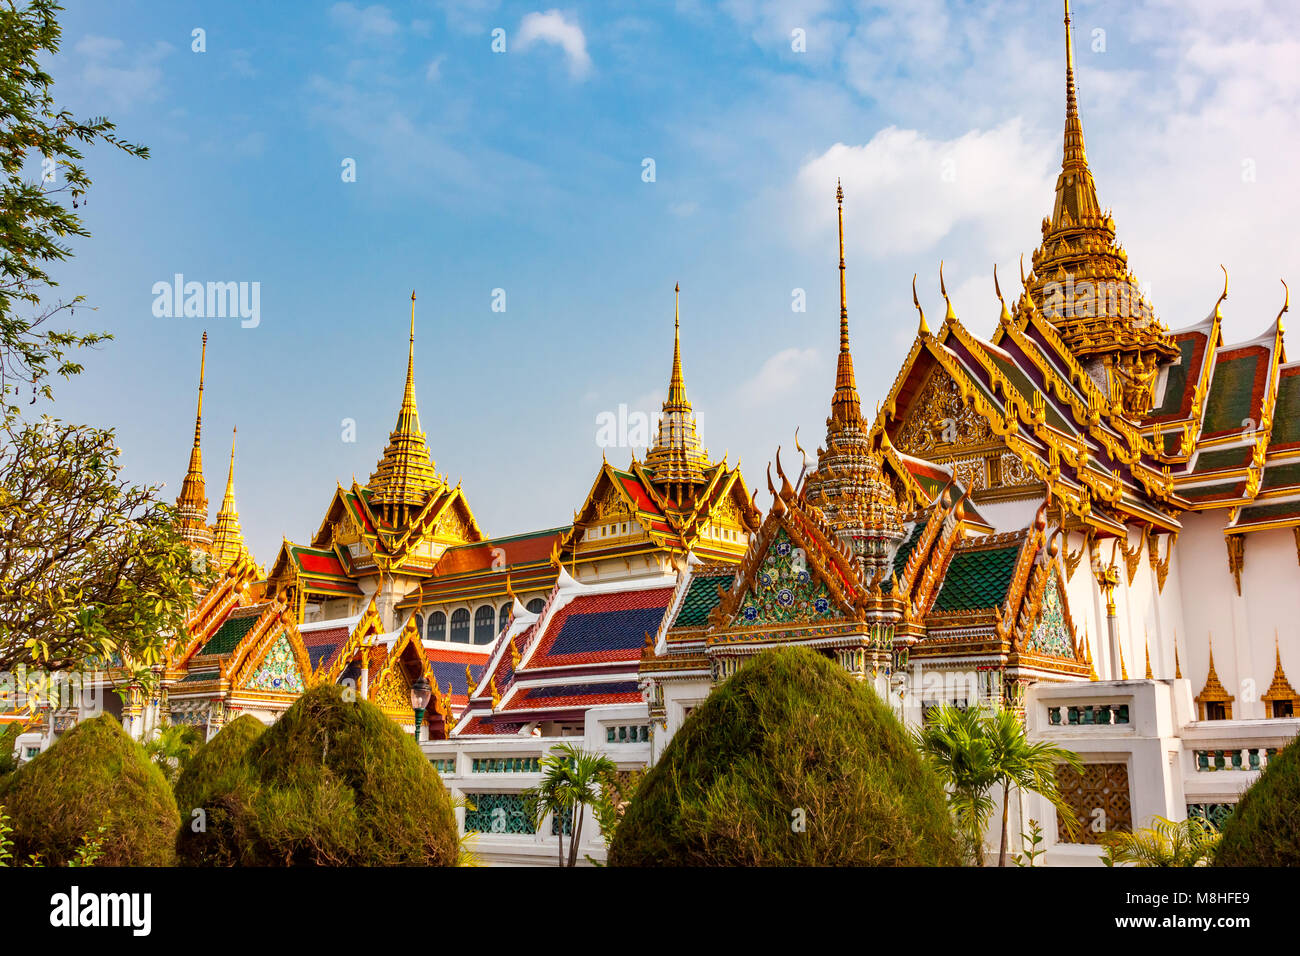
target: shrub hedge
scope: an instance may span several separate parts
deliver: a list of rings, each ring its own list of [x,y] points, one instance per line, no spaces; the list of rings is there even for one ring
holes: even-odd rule
[[[22,861],[35,853],[46,865],[65,865],[88,840],[101,840],[98,866],[159,866],[173,863],[173,843],[179,818],[171,788],[140,744],[128,736],[114,717],[106,714],[77,724],[46,750],[0,783],[0,801],[11,819],[14,856]]]
[[[1216,866],[1300,867],[1300,737],[1274,755],[1255,782],[1241,797],[1233,813],[1225,822],[1214,860]]]
[[[826,657],[800,647],[765,651],[746,664],[691,714],[640,786],[615,833],[609,852],[610,865],[713,866],[768,865],[959,865],[958,845],[942,788],[887,705]]]

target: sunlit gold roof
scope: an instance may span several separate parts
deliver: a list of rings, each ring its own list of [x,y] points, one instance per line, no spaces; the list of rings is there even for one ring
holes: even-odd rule
[[[1076,94],[1069,2],[1065,0],[1066,64],[1066,112],[1062,162],[1052,216],[1042,223],[1042,243],[1032,256],[1033,269],[1026,290],[1038,309],[1053,322],[1070,351],[1085,362],[1101,361],[1111,372],[1108,384],[1111,398],[1135,418],[1149,410],[1151,398],[1150,384],[1157,364],[1178,354],[1129,267],[1125,250],[1117,243],[1115,221],[1109,210],[1100,208],[1095,183],[1088,164]]]
[[[183,540],[198,548],[207,549],[213,542],[212,532],[207,523],[208,508],[202,464],[201,447],[201,426],[206,357],[207,331],[202,335],[202,343],[199,388],[193,443],[188,467],[177,502],[177,526]]]
[[[656,486],[668,489],[702,485],[709,479],[706,473],[710,463],[698,435],[693,409],[687,397],[681,361],[679,296],[680,284],[675,286],[674,343],[673,361],[667,398],[662,407],[657,438],[654,445],[647,454],[644,464]]]
[[[226,490],[213,528],[212,556],[219,570],[229,566],[241,556],[249,553],[243,538],[235,499],[233,479],[235,430],[232,434],[231,455]]]
[[[421,431],[414,387],[414,310],[415,294],[413,291],[407,371],[403,398],[396,424],[383,455],[369,481],[372,505],[385,509],[418,509],[426,503],[431,494],[443,486],[444,482],[436,472],[430,456],[425,434]]]
[[[837,200],[839,223],[841,308],[840,313],[840,347],[837,361],[836,382],[827,425],[826,448],[819,449],[817,469],[806,478],[803,491],[806,501],[821,511],[841,541],[850,544],[860,559],[879,549],[864,546],[870,543],[897,541],[903,536],[895,495],[884,475],[880,458],[871,447],[868,424],[862,418],[860,397],[856,387],[849,337],[843,232],[842,189],[837,184]]]

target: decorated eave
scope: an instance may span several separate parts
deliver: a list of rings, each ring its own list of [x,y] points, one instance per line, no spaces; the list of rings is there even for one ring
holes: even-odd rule
[[[673,592],[673,579],[626,581],[584,586],[562,570],[542,612],[533,616],[516,603],[509,625],[499,635],[486,668],[455,728],[454,735],[514,734],[528,725],[547,720],[579,720],[587,707],[641,701],[636,672],[646,634],[657,630]]]
[[[355,544],[355,560],[358,572],[370,568],[425,573],[433,569],[438,557],[416,550],[430,537],[444,539],[450,545],[485,538],[459,485],[440,484],[420,508],[414,510],[401,526],[394,526],[371,503],[372,491],[354,480],[349,490],[339,486],[323,521],[312,541],[312,546],[318,548],[338,546],[351,552]]]
[[[641,463],[634,460],[626,470],[617,469],[605,461],[581,507],[575,514],[573,525],[558,541],[556,563],[588,560],[620,554],[631,555],[656,550],[667,550],[684,554],[691,549],[705,557],[736,558],[744,548],[743,533],[757,527],[757,513],[748,499],[739,468],[728,467],[724,460],[705,469],[705,482],[692,504],[681,508],[662,494]],[[719,506],[729,497],[738,519],[738,541],[714,540],[703,533]],[[611,507],[630,523],[629,534],[603,539],[584,539],[586,529],[607,523]]]
[[[222,572],[218,578],[200,598],[185,620],[183,634],[168,646],[164,654],[167,668],[174,668],[211,637],[234,609],[251,601],[258,570],[250,557],[238,560]]]
[[[167,670],[172,681],[171,696],[178,697],[232,693],[286,703],[305,688],[311,669],[306,649],[287,605],[277,600],[228,607],[214,627],[212,620],[193,627],[187,647]],[[284,642],[292,671],[280,685],[256,679],[269,654]]]
[[[1177,531],[1177,511],[1185,505],[1173,491],[1173,480],[1158,466],[1155,447],[1103,395],[1027,297],[1022,295],[1014,317],[1004,305],[994,341],[979,340],[961,324],[950,304],[939,331],[931,333],[922,314],[917,337],[877,416],[872,435],[884,431],[893,446],[912,456],[956,460],[954,474],[973,490],[975,499],[1032,494],[1046,488],[1076,521],[1101,533],[1122,534],[1126,522],[1141,521],[1160,531]],[[938,441],[923,403],[950,402],[970,434],[955,442]],[[985,478],[985,460],[996,458],[1000,473],[995,480]],[[940,398],[941,391],[951,391],[951,398]]]
[[[488,538],[472,543],[450,547],[442,554],[430,578],[398,604],[399,610],[413,610],[424,606],[500,595],[509,583],[516,593],[549,591],[556,579],[556,569],[551,560],[553,551],[569,528],[565,526],[498,538]]]

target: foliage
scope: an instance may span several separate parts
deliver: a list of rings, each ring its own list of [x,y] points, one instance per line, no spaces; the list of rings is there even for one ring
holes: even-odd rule
[[[0,786],[0,799],[11,816],[14,854],[22,859],[35,854],[49,865],[67,865],[92,856],[100,866],[170,865],[178,815],[171,788],[139,743],[131,739],[110,714],[81,722],[11,776]]]
[[[1082,762],[1078,755],[1050,742],[1030,743],[1019,717],[1010,710],[1000,709],[989,712],[946,705],[932,711],[917,735],[918,744],[949,790],[949,803],[969,853],[974,853],[976,863],[983,863],[983,836],[993,805],[990,790],[1000,784],[1002,791],[1002,807],[999,867],[1009,863],[1008,826],[1010,798],[1013,788],[1039,794],[1058,810],[1069,828],[1074,816],[1056,784],[1056,768],[1062,764],[1081,769]]]
[[[15,721],[0,725],[0,782],[6,776],[16,770],[18,765],[17,746],[17,739],[25,730],[25,722]]]
[[[606,756],[586,751],[571,744],[563,744],[541,759],[542,781],[523,793],[526,811],[537,829],[548,813],[560,819],[572,819],[572,825],[567,862],[563,849],[564,827],[559,828],[559,864],[575,867],[586,810],[590,806],[598,824],[611,823],[617,818],[612,796],[615,791],[616,764]]]
[[[89,236],[76,210],[85,203],[90,181],[81,165],[83,148],[102,142],[144,159],[149,150],[119,139],[111,122],[101,116],[81,121],[54,104],[52,79],[41,63],[59,50],[62,32],[56,15],[62,8],[53,0],[31,0],[0,5],[0,216],[0,418],[9,423],[18,413],[19,391],[27,386],[48,398],[53,394],[46,378],[53,372],[66,377],[82,370],[70,356],[77,347],[93,346],[111,337],[105,334],[49,330],[45,323],[66,309],[71,315],[82,296],[50,303],[49,294],[57,285],[47,268],[72,256],[67,238]]]
[[[239,848],[228,839],[209,839],[208,833],[228,834],[234,832],[241,809],[238,799],[249,785],[251,770],[245,759],[251,746],[266,729],[261,721],[245,713],[227,724],[210,741],[198,748],[182,770],[175,784],[175,794],[182,823],[175,843],[178,861],[181,865],[230,866],[239,862]]]
[[[1181,821],[1174,821],[1156,815],[1154,827],[1128,832],[1110,831],[1101,835],[1100,839],[1105,848],[1103,865],[1130,864],[1140,867],[1196,867],[1209,865],[1221,836],[1218,830],[1208,822],[1194,817]]]
[[[959,862],[958,845],[937,777],[921,758],[897,718],[869,687],[853,680],[828,658],[804,648],[781,648],[759,653],[721,686],[687,719],[637,790],[615,832],[609,853],[610,865],[953,865]]]
[[[188,824],[180,829],[179,843],[182,862],[200,864],[217,862],[236,865],[386,865],[451,866],[457,861],[458,835],[451,803],[438,775],[413,739],[368,701],[356,699],[339,686],[321,685],[306,692],[270,727],[249,744],[243,758],[226,769],[223,780],[201,778],[192,792],[184,776],[178,787],[186,797],[206,790],[207,830],[196,834]]]
[[[1028,823],[1029,831],[1021,834],[1023,853],[1013,854],[1012,861],[1018,867],[1024,867],[1031,868],[1036,866],[1038,858],[1046,853],[1042,828],[1036,820],[1030,819]]]
[[[1214,861],[1215,866],[1300,866],[1300,737],[1270,758],[1259,778],[1241,797],[1233,813],[1223,825],[1222,836]]]
[[[197,564],[173,524],[173,510],[157,500],[157,488],[134,486],[119,477],[119,454],[112,432],[47,419],[0,434],[0,670],[66,671],[82,666],[87,659],[135,666],[136,681],[149,684],[168,637],[183,632],[184,619],[193,602],[195,586],[208,582],[208,572]]]
[[[156,737],[145,744],[145,749],[150,758],[160,769],[173,788],[185,766],[203,744],[202,735],[196,727],[185,725],[170,725],[162,728]]]

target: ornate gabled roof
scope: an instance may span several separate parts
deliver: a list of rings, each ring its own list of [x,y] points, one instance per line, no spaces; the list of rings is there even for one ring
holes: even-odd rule
[[[644,466],[653,483],[679,504],[693,496],[694,488],[705,483],[710,463],[698,436],[694,414],[687,396],[681,361],[679,303],[680,284],[675,286],[674,331],[674,353],[667,398],[663,405],[656,442],[647,454]]]
[[[236,432],[232,432],[231,456],[225,493],[213,528],[212,557],[218,568],[227,567],[243,556],[251,556],[242,535],[235,499],[233,479],[234,459],[234,439]]]
[[[1280,645],[1275,632],[1275,669],[1272,681],[1268,689],[1260,698],[1264,701],[1291,701],[1295,704],[1300,704],[1300,696],[1287,678],[1282,663],[1280,653]]]
[[[177,502],[177,523],[182,540],[199,549],[206,550],[212,545],[212,532],[208,525],[208,500],[206,495],[201,452],[201,425],[206,357],[207,334],[205,330],[202,337],[201,363],[194,437],[187,470]]]
[[[414,387],[414,310],[415,294],[413,291],[407,371],[403,397],[396,425],[390,436],[389,442],[368,484],[374,506],[383,511],[389,521],[397,525],[404,524],[406,515],[421,509],[431,497],[445,485],[445,480],[436,473],[429,451],[425,434],[421,431]]]
[[[1104,360],[1109,398],[1135,418],[1145,413],[1152,405],[1152,382],[1159,364],[1178,355],[1128,266],[1126,252],[1117,244],[1114,218],[1098,202],[1095,183],[1088,164],[1076,96],[1069,2],[1065,0],[1066,66],[1066,114],[1062,160],[1052,217],[1043,221],[1041,247],[1032,255],[1033,273],[1026,291],[1040,310],[1053,321],[1070,351],[1084,361]]]
[[[541,720],[579,720],[583,710],[595,705],[637,703],[641,700],[636,675],[647,633],[656,633],[674,592],[671,580],[644,580],[585,586],[562,572],[540,616],[525,615],[502,632],[454,733],[460,735],[515,733],[525,724]]]
[[[1230,703],[1235,699],[1226,689],[1222,683],[1216,671],[1213,654],[1212,636],[1209,641],[1209,660],[1206,681],[1200,693],[1194,698],[1199,705],[1208,702]]]
[[[555,580],[557,570],[551,560],[553,552],[570,529],[566,526],[478,541],[450,547],[443,553],[432,573],[417,589],[401,600],[397,606],[402,610],[428,605],[500,595],[508,583],[516,593],[535,592],[540,589],[549,591]]]

